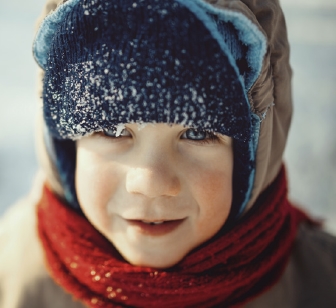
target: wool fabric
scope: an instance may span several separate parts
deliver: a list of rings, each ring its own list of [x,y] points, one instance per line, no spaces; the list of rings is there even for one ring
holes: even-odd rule
[[[287,198],[287,185],[284,167],[274,183],[261,195],[253,208],[235,225],[228,229],[224,227],[216,236],[190,253],[174,267],[165,270],[134,266],[124,260],[109,241],[90,224],[87,219],[65,205],[45,185],[42,198],[38,206],[38,232],[44,249],[48,269],[55,281],[76,298],[92,307],[237,307],[250,300],[269,288],[278,280],[288,261],[295,238],[298,224],[308,219],[304,213],[291,205]]]
[[[231,23],[219,22],[222,29],[221,42],[231,47],[226,53],[218,41],[205,25],[206,21],[201,20],[201,16],[196,16],[191,10],[175,0],[162,1],[152,0],[141,1],[127,0],[83,0],[77,2],[63,18],[52,37],[45,70],[43,97],[44,105],[44,117],[51,134],[60,139],[76,139],[104,129],[115,129],[119,124],[136,122],[141,123],[162,123],[181,124],[200,129],[213,131],[224,134],[247,143],[251,135],[250,110],[243,82],[247,77],[249,70],[246,58],[248,49],[238,37],[237,30]],[[214,24],[216,23],[203,12],[204,17]],[[238,68],[237,62],[241,63],[241,72]]]

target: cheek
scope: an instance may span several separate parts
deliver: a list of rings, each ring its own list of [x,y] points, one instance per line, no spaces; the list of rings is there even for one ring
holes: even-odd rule
[[[232,184],[233,162],[233,157],[232,152],[228,151],[224,156],[223,153],[219,154],[211,160],[214,163],[208,164],[209,160],[205,160],[203,164],[199,162],[193,166],[197,166],[198,169],[190,168],[189,182],[193,197],[198,205],[198,210],[195,228],[197,233],[201,236],[203,240],[212,237],[224,224],[228,217],[231,208],[232,198]],[[227,158],[223,161],[223,157]]]
[[[98,229],[106,227],[108,223],[107,206],[111,198],[114,194],[118,187],[118,183],[117,168],[112,164],[108,163],[101,157],[90,152],[78,150],[77,153],[77,159],[75,179],[75,183],[78,200],[83,211],[92,224],[99,227]]]
[[[203,228],[205,223],[207,226],[209,223],[213,225],[216,224],[222,226],[226,220],[231,207],[232,197],[232,173],[214,171],[212,172],[203,172],[203,174],[199,176],[195,182],[195,188],[197,191],[195,194],[199,208],[199,218],[200,227]]]

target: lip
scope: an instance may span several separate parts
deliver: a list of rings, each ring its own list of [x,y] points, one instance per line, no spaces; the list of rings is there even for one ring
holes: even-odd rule
[[[184,219],[170,220],[165,221],[161,224],[152,224],[146,223],[141,220],[126,220],[129,226],[130,226],[136,229],[136,231],[142,234],[152,236],[162,236],[172,232],[176,229],[184,222],[185,218]]]

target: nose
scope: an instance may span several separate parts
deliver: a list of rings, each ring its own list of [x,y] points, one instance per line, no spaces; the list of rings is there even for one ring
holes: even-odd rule
[[[149,198],[153,198],[165,196],[169,196],[170,197],[178,195],[181,189],[180,179],[174,171],[174,168],[169,168],[171,167],[168,162],[162,159],[153,159],[147,158],[147,163],[138,164],[137,167],[133,167],[128,170],[126,178],[126,190],[130,193],[141,194]]]

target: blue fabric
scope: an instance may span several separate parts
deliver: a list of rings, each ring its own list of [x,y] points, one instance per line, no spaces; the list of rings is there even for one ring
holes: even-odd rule
[[[244,81],[246,90],[247,92],[254,83],[260,74],[264,57],[267,50],[267,39],[257,26],[243,14],[239,12],[227,9],[227,10],[220,9],[202,0],[176,0],[182,3],[186,2],[191,6],[196,5],[213,19],[215,27],[213,23],[210,28],[210,32],[215,36],[221,35],[225,37],[225,25],[232,23],[235,29],[239,39],[237,43],[244,46],[248,46],[247,52],[244,56],[247,61],[249,70]],[[235,50],[228,47],[235,61],[237,61]],[[245,73],[240,71],[240,75]]]
[[[48,15],[43,21],[35,38],[33,45],[33,54],[35,58],[35,61],[39,64],[41,68],[46,69],[47,61],[51,43],[59,25],[64,21],[65,17],[73,8],[80,0],[68,0],[65,4],[60,6],[56,11]]]
[[[154,0],[139,3],[133,8],[134,1],[120,1],[104,2],[107,7],[106,14],[95,13],[96,7],[100,7],[100,3],[95,5],[78,3],[65,18],[56,33],[50,46],[49,59],[45,75],[44,98],[45,116],[49,129],[54,136],[61,139],[74,139],[124,123],[135,122],[153,122],[176,123],[218,132],[232,137],[238,140],[249,140],[250,130],[248,102],[240,76],[231,56],[223,52],[217,42],[198,19],[175,1],[158,2]],[[123,16],[123,11],[127,11],[127,18]],[[236,102],[234,107],[231,102]]]
[[[257,151],[260,132],[260,126],[261,122],[259,116],[253,113],[251,115],[252,119],[251,124],[252,122],[252,137],[250,140],[249,145],[250,161],[256,162],[256,155]],[[245,196],[244,200],[243,200],[239,210],[238,215],[239,216],[243,213],[249,201],[252,191],[254,183],[255,175],[255,168],[252,168],[248,178],[248,187],[246,193],[245,191]]]

